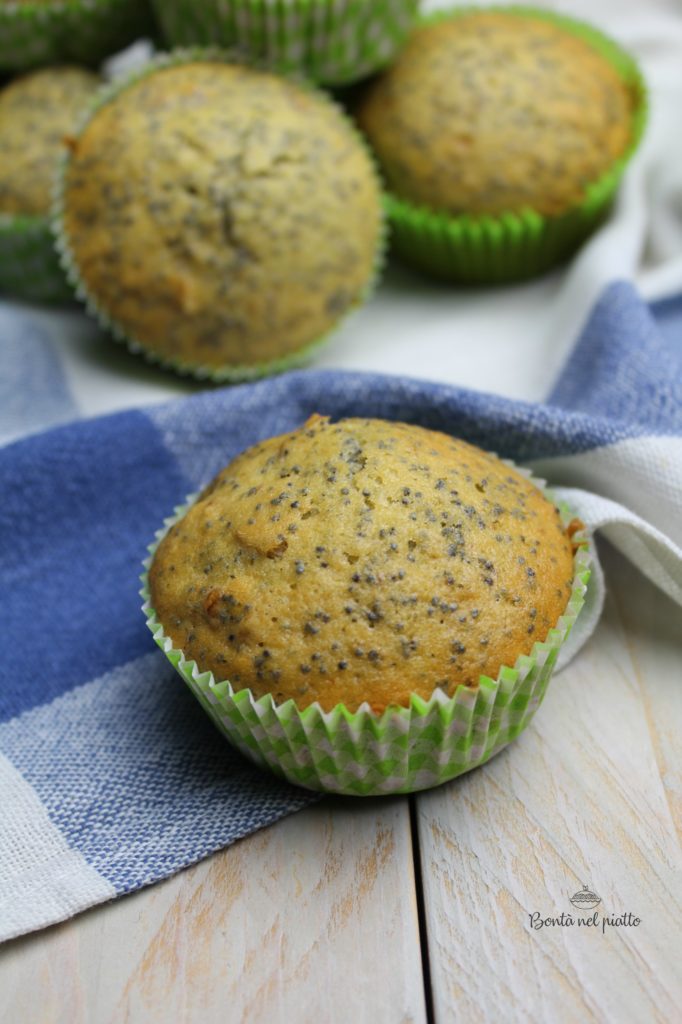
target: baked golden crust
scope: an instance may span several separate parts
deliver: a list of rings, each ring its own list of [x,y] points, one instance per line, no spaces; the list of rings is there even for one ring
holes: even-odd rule
[[[632,137],[633,95],[610,63],[587,43],[559,25],[528,15],[485,10],[431,23],[416,30],[394,64],[369,86],[358,106],[357,117],[377,155],[391,191],[409,201],[451,214],[500,214],[529,208],[545,215],[558,215],[583,200],[586,186],[595,181],[624,153]]]
[[[63,138],[74,129],[78,116],[92,97],[101,81],[96,75],[78,67],[60,66],[36,71],[15,79],[0,91],[0,213],[43,216],[49,214],[53,180],[57,164],[63,149]]]
[[[159,69],[124,90],[97,113],[75,144],[66,178],[64,226],[81,276],[102,309],[144,347],[175,361],[218,367],[260,364],[293,353],[324,335],[345,312],[359,302],[373,274],[381,230],[380,192],[370,159],[345,119],[323,98],[275,75],[242,67],[207,61]]]
[[[312,417],[299,431],[267,440],[243,453],[221,472],[160,543],[150,569],[151,602],[172,643],[218,679],[229,679],[236,690],[248,687],[258,696],[270,692],[277,703],[292,698],[302,708],[317,700],[326,711],[341,702],[354,711],[365,700],[378,712],[390,705],[408,705],[412,692],[427,699],[438,686],[451,696],[458,685],[476,686],[481,673],[495,677],[501,665],[511,665],[555,626],[570,597],[573,574],[573,545],[556,509],[530,481],[492,455],[447,435],[399,423],[353,419],[332,423],[325,417]]]

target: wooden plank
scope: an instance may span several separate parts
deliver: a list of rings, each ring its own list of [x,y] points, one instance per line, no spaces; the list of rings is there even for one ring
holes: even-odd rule
[[[682,977],[679,966],[680,922],[680,844],[673,817],[679,795],[679,766],[682,761],[682,703],[680,611],[610,552],[606,568],[618,594],[609,598],[599,630],[576,660],[551,683],[545,703],[528,732],[484,768],[417,799],[417,815],[435,1018],[438,1024],[470,1020],[516,1022],[669,1022],[678,1018],[682,999]],[[529,915],[536,910],[543,918],[576,913],[568,898],[586,883],[602,898],[598,928],[559,926],[531,930]],[[629,913],[641,919],[639,927],[603,927],[603,917]]]
[[[0,1020],[33,1024],[89,1024],[112,1021],[177,1022],[184,1024],[240,1021],[291,1024],[295,1022],[423,1022],[425,1014],[408,804],[404,798],[384,801],[332,800],[298,814],[243,841],[170,880],[38,934],[6,944],[0,951]]]
[[[629,595],[639,592],[641,578],[625,559],[612,558],[610,563],[613,598],[625,628],[625,638],[638,685],[642,694],[653,749],[673,821],[682,842],[682,780],[680,750],[682,742],[682,659],[680,647],[682,640],[682,611],[674,609],[662,593],[651,585],[645,584],[645,592],[634,602]]]

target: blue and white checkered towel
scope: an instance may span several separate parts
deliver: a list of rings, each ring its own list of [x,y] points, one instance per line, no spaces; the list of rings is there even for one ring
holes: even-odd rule
[[[3,593],[0,711],[0,939],[59,921],[91,905],[156,881],[317,798],[252,768],[219,737],[153,643],[140,612],[138,575],[148,542],[171,508],[247,445],[300,424],[312,412],[402,419],[455,434],[534,468],[554,484],[571,487],[564,495],[594,529],[599,529],[669,595],[682,604],[682,297],[648,310],[628,285],[614,285],[603,295],[547,404],[527,404],[448,386],[395,377],[322,371],[290,374],[267,382],[210,392],[162,406],[59,425],[0,449],[0,584]],[[73,412],[55,355],[33,331],[5,341],[0,416],[14,433],[67,419]],[[598,587],[585,626],[590,629],[600,608]]]

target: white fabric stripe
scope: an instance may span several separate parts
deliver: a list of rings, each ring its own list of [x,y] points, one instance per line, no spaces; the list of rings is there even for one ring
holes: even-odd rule
[[[627,440],[579,454],[536,460],[531,464],[534,472],[550,482],[558,481],[573,487],[555,486],[554,491],[576,510],[592,531],[597,531],[611,542],[649,578],[675,601],[682,603],[682,437],[647,437]]]
[[[558,497],[565,501],[587,525],[590,531],[606,538],[675,602],[682,603],[682,437],[644,437],[630,439],[582,453],[536,460],[530,463],[534,473],[548,481]],[[601,568],[595,558],[585,609],[561,652],[560,667],[568,663],[593,632],[601,612],[605,588]]]
[[[649,436],[629,439],[581,453],[535,460],[529,464],[535,473],[549,482],[592,491],[596,499],[600,495],[624,506],[626,511],[644,519],[656,530],[670,538],[666,543],[679,560],[682,555],[682,437],[653,437]],[[620,520],[620,511],[612,508],[598,513],[609,519]]]
[[[570,488],[554,488],[557,495],[570,504],[589,527],[591,532],[597,531],[617,548],[646,576],[677,603],[682,604],[682,551],[654,527],[622,506],[593,494]]]
[[[82,856],[67,845],[62,835],[52,823],[36,793],[7,759],[0,754],[0,792],[2,796],[2,826],[0,830],[0,942],[61,921],[93,905],[114,897],[116,893],[110,883],[91,868]]]

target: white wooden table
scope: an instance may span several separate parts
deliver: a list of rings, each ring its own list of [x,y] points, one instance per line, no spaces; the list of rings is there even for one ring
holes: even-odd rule
[[[553,681],[535,722],[518,741],[483,768],[417,798],[327,800],[251,837],[160,884],[39,933],[5,944],[0,950],[0,1020],[9,1024],[98,1024],[106,1022],[245,1022],[339,1024],[422,1022],[679,1022],[682,1006],[680,828],[682,824],[682,638],[680,611],[612,551],[605,551],[610,592],[600,629],[572,664]],[[585,883],[601,897],[599,927],[529,927],[534,910],[544,918],[574,913],[568,898]],[[601,927],[604,915],[640,917],[640,926]]]

